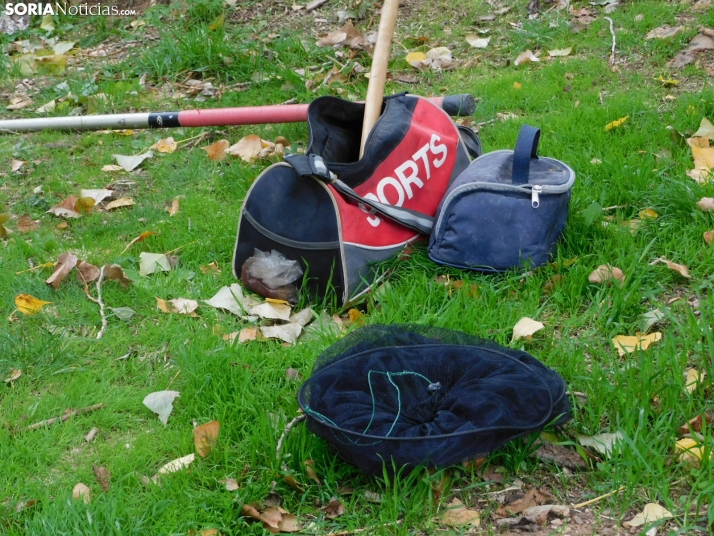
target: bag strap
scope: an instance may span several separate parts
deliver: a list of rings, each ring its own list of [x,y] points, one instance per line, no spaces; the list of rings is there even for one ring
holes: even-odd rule
[[[345,183],[339,180],[335,174],[330,171],[321,156],[315,154],[305,155],[293,155],[285,155],[285,161],[293,167],[300,176],[314,178],[332,186],[344,197],[365,206],[369,207],[379,214],[406,227],[425,235],[429,235],[433,226],[433,218],[429,216],[416,211],[401,207],[394,206],[368,199],[362,197]]]
[[[519,133],[513,156],[512,184],[517,185],[527,184],[529,181],[529,171],[531,159],[538,159],[537,151],[540,135],[540,129],[535,128],[528,125],[523,125]]]

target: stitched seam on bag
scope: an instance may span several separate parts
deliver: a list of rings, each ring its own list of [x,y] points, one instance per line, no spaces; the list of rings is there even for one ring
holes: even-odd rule
[[[297,241],[283,237],[267,229],[261,225],[245,210],[241,213],[255,229],[266,237],[274,241],[283,245],[300,249],[315,250],[322,250],[335,249],[339,248],[339,241],[333,242],[307,242]]]

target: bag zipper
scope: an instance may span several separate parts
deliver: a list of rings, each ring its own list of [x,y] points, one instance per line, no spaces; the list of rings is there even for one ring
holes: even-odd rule
[[[531,199],[532,207],[534,208],[538,208],[539,206],[539,196],[543,189],[544,188],[540,185],[534,185],[532,186],[531,195]]]

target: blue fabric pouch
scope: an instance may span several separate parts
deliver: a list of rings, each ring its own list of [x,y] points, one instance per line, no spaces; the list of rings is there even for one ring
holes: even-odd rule
[[[451,184],[437,211],[429,241],[428,255],[435,262],[459,268],[490,272],[501,272],[512,268],[531,269],[547,262],[566,223],[571,192],[575,179],[575,172],[561,161],[536,155],[541,131],[525,124],[520,131],[515,150],[501,150],[488,153],[477,158]]]

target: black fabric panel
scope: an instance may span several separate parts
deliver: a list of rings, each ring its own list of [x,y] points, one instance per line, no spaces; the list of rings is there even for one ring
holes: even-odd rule
[[[318,98],[311,103],[308,109],[308,121],[311,133],[311,138],[307,153],[314,153],[323,157],[329,169],[337,174],[341,180],[353,188],[360,185],[374,174],[377,166],[390,155],[408,132],[414,111],[418,102],[418,98],[401,95],[385,99],[382,115],[373,128],[364,151],[365,157],[359,161],[359,154],[365,105],[327,96]],[[384,114],[388,109],[389,115]]]
[[[275,166],[262,176],[253,187],[246,201],[245,210],[262,226],[274,233],[294,241],[311,242],[330,242],[339,240],[339,235],[334,205],[326,189],[312,178],[300,177],[291,166]]]

